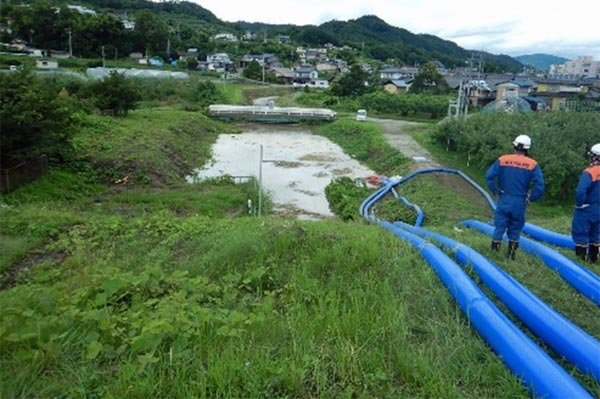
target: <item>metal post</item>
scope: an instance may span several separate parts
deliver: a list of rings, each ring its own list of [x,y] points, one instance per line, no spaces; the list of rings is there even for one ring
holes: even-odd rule
[[[105,55],[104,46],[101,46],[102,53],[102,57],[103,67],[104,68],[106,67],[105,62]]]
[[[73,57],[72,44],[72,33],[71,29],[69,29],[68,34],[68,39],[69,53],[69,57],[71,58]]]
[[[260,152],[259,167],[259,171],[258,192],[258,216],[261,216],[262,208],[262,175],[263,153],[263,145],[260,145]]]

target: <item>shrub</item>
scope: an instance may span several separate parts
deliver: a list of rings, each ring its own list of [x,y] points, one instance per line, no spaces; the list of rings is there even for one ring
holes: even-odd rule
[[[128,111],[136,108],[138,102],[141,98],[133,82],[122,74],[112,71],[110,75],[101,81],[95,82],[90,85],[90,91],[94,99],[94,103],[99,110],[112,110],[115,115],[127,115]]]
[[[51,160],[63,162],[71,146],[71,137],[72,113],[74,105],[67,95],[62,94],[52,85],[37,78],[27,68],[21,71],[5,74],[0,74],[0,118],[2,126],[0,130],[0,166],[9,167],[24,160],[46,153]]]

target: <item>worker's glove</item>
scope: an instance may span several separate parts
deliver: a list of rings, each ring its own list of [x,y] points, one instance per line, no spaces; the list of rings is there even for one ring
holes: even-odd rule
[[[588,205],[590,204],[583,204],[579,206],[578,207],[576,204],[575,209],[584,209],[590,206]]]

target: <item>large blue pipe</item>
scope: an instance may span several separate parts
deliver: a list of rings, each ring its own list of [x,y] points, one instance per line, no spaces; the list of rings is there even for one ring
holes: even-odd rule
[[[360,211],[365,218],[379,224],[416,248],[435,271],[475,328],[501,358],[511,371],[523,380],[524,384],[530,388],[537,397],[558,398],[587,398],[591,397],[572,377],[509,320],[483,293],[461,268],[439,249],[413,234],[388,222],[377,220],[370,212],[373,205],[387,195],[393,185],[387,184],[369,197],[361,204]]]
[[[600,383],[600,342],[568,320],[542,301],[516,280],[496,265],[471,248],[446,236],[400,222],[394,224],[421,237],[432,239],[454,253],[460,264],[471,266],[484,282],[512,312],[538,336],[559,354],[578,367],[581,372],[592,374]]]
[[[559,273],[558,274],[578,291],[600,307],[600,278],[592,272],[583,266],[573,261],[562,254],[532,240],[527,238],[521,237],[519,241],[520,246],[525,252],[538,257],[551,268]],[[468,220],[461,223],[467,227],[477,230],[489,236],[493,234],[494,227],[480,221],[474,220]]]
[[[554,232],[532,224],[526,223],[523,229],[524,233],[539,241],[546,242],[556,246],[573,250],[575,246],[575,244],[571,237],[571,236]]]

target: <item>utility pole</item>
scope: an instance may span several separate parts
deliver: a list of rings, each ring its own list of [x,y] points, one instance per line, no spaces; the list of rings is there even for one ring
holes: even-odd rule
[[[105,60],[105,52],[104,45],[101,46],[102,54],[102,63],[104,69],[106,67]]]
[[[265,85],[265,62],[263,59],[262,68],[262,84]]]
[[[72,32],[70,28],[68,31],[68,39],[69,53],[69,57],[71,58],[73,57],[72,44]]]
[[[263,153],[263,146],[261,143],[260,148],[259,170],[258,193],[258,216],[261,216],[262,208],[262,175]]]

